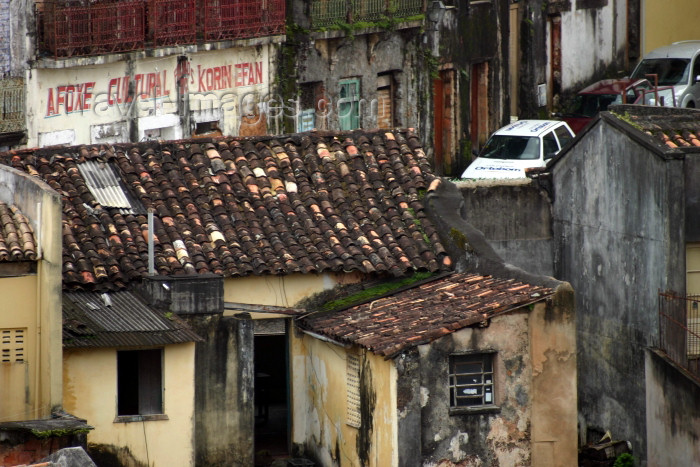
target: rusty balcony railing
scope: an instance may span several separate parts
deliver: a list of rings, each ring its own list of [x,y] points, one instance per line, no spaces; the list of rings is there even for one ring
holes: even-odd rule
[[[40,51],[47,52],[57,58],[142,50],[146,47],[162,47],[194,44],[200,41],[215,41],[248,38],[285,33],[285,0],[86,0],[49,0],[36,3],[36,11]]]
[[[284,33],[285,23],[285,0],[203,0],[203,7],[204,11],[203,26],[204,40],[208,42],[226,40],[250,38]]]
[[[165,46],[186,45],[196,43],[197,35],[196,0],[149,0],[148,7],[148,14],[147,23],[149,27],[148,38],[152,38],[153,45],[157,47]]]
[[[145,3],[141,0],[124,0],[93,3],[76,1],[36,3],[41,46],[57,58],[86,55],[92,55],[143,49],[145,44]]]
[[[23,78],[10,78],[6,79],[0,79],[0,134],[20,132],[26,130],[25,117],[25,87]]]
[[[685,369],[700,381],[700,296],[690,296],[684,297],[675,295],[671,293],[659,293],[659,346],[673,362]]]
[[[322,28],[345,23],[376,22],[388,19],[399,19],[417,15],[423,13],[423,0],[312,0],[311,9],[311,22],[313,28]]]

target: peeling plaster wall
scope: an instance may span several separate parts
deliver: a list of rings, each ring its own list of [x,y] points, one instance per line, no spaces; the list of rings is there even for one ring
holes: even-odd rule
[[[292,380],[292,442],[294,454],[312,458],[316,463],[327,467],[345,465],[384,467],[397,465],[396,390],[396,372],[392,362],[356,348],[347,349],[297,332],[291,342]],[[347,424],[347,391],[346,356],[348,352],[359,356],[361,365],[360,386],[361,410],[361,427],[356,428]]]
[[[465,465],[469,466],[484,465],[531,466],[531,451],[530,447],[532,410],[531,403],[532,366],[529,337],[528,311],[520,311],[492,319],[488,328],[466,328],[427,345],[420,346],[420,390],[422,410],[421,435],[422,462],[424,466]],[[496,403],[500,408],[500,413],[451,414],[448,381],[450,354],[466,351],[482,351],[496,350],[494,379],[495,385]]]
[[[576,352],[573,292],[568,284],[562,284],[551,301],[537,303],[531,311],[527,308],[493,318],[487,328],[467,328],[418,348],[418,355],[407,355],[397,360],[400,377],[399,384],[399,465],[415,465],[418,454],[424,466],[477,466],[486,465],[519,466],[541,465],[565,467],[577,464]],[[466,351],[496,351],[494,374],[497,411],[458,413],[450,410],[448,379],[450,354]],[[420,437],[420,453],[413,446],[417,429],[414,412],[419,404],[421,408]]]
[[[395,105],[395,126],[419,128],[421,123],[418,108],[419,93],[416,78],[418,66],[419,36],[417,28],[398,31],[391,31],[369,34],[358,34],[352,37],[330,38],[304,42],[300,48],[296,64],[298,71],[297,88],[304,83],[323,82],[326,97],[330,102],[330,111],[327,117],[327,129],[339,129],[338,115],[339,81],[345,78],[360,78],[360,128],[377,128],[377,74],[393,71],[396,82]],[[320,113],[317,113],[316,127],[323,128],[319,121]]]

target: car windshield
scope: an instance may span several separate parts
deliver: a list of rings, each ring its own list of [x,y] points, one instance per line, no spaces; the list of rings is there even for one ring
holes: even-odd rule
[[[480,154],[480,157],[495,159],[509,159],[534,160],[540,158],[540,145],[538,137],[493,135],[484,147]]]
[[[653,79],[648,76],[654,74],[658,76],[658,86],[669,86],[686,83],[688,80],[690,59],[664,58],[662,59],[646,59],[641,62],[632,75],[632,79],[643,78],[649,78],[653,83]]]
[[[622,95],[618,94],[580,94],[576,96],[574,105],[571,114],[576,116],[593,117],[599,112],[604,111],[612,104],[617,104],[622,103]]]

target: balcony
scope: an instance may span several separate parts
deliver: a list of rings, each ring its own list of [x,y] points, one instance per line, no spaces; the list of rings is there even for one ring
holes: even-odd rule
[[[97,55],[142,50],[148,47],[162,47],[188,45],[206,42],[251,38],[284,33],[285,19],[285,0],[116,0],[85,2],[80,0],[38,2],[36,9],[40,53],[49,54],[56,58]]]
[[[389,21],[398,22],[404,19],[423,14],[423,0],[313,0],[311,7],[311,21],[312,29],[330,28],[342,25],[350,25],[364,23],[381,23]]]
[[[7,79],[0,79],[0,135],[4,135],[14,133],[20,133],[25,131],[25,91],[24,80],[21,78],[11,78]]]
[[[700,382],[700,296],[678,296],[668,293],[659,293],[659,318],[660,340],[659,347],[672,361],[687,371]]]

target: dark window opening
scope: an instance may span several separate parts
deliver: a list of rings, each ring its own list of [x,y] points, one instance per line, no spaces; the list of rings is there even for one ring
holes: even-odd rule
[[[117,394],[118,402],[117,415],[138,415],[163,414],[162,363],[163,349],[153,349],[151,350],[117,351],[117,379],[118,389]]]

